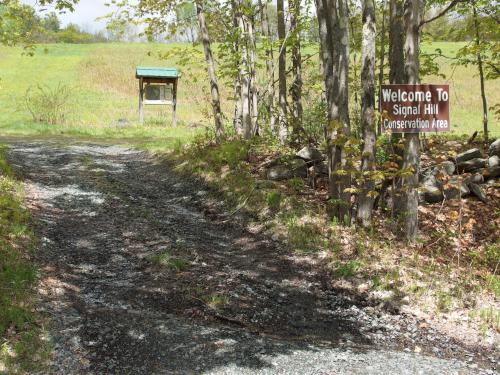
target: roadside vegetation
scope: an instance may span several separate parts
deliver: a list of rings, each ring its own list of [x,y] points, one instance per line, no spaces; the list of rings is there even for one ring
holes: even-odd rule
[[[494,184],[487,190],[491,200],[486,211],[483,202],[464,199],[420,206],[421,227],[418,241],[410,246],[403,236],[394,231],[395,224],[386,213],[387,207],[376,213],[373,225],[363,230],[358,226],[345,227],[334,218],[330,219],[327,210],[327,178],[319,178],[314,189],[307,178],[294,178],[282,181],[270,181],[266,175],[266,167],[277,157],[293,157],[295,151],[261,138],[249,142],[231,138],[216,147],[213,134],[198,137],[190,145],[169,153],[176,161],[178,173],[198,176],[208,184],[217,198],[223,200],[230,215],[242,217],[249,227],[256,228],[284,242],[295,256],[325,265],[330,271],[332,285],[376,305],[382,305],[390,311],[404,311],[455,326],[465,323],[476,332],[480,340],[489,345],[494,343],[495,332],[500,332],[500,277],[499,273],[500,249],[498,220],[500,212],[500,193]],[[456,153],[456,143],[447,144],[446,138],[431,138],[437,151]],[[452,141],[467,146],[467,137],[457,137]]]
[[[37,279],[37,271],[32,260],[34,245],[34,238],[29,225],[29,214],[22,202],[22,186],[13,176],[5,158],[5,147],[1,146],[0,151],[0,316],[0,372],[5,372],[10,374],[21,373],[31,370],[41,370],[48,357],[50,345],[43,338],[43,322],[35,310],[35,296],[34,290]]]

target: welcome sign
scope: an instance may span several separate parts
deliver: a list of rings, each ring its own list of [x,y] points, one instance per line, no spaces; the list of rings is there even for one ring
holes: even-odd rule
[[[382,117],[381,126],[383,131],[390,131],[394,133],[441,132],[450,130],[449,110],[449,85],[418,84],[414,85],[402,84],[389,84],[387,85],[381,85],[380,94],[380,104]]]

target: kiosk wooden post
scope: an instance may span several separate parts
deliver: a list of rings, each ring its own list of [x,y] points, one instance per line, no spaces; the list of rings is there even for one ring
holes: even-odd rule
[[[143,78],[139,78],[139,122],[141,126],[143,124],[144,116],[143,109],[144,111],[144,106],[143,102],[144,98],[143,81]]]

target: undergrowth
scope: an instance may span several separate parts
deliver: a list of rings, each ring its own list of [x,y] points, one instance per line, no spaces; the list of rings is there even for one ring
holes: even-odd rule
[[[295,178],[283,181],[271,181],[266,179],[265,170],[270,161],[292,155],[293,151],[269,141],[264,137],[247,141],[229,138],[218,147],[209,133],[197,137],[191,145],[177,148],[174,152],[179,172],[201,177],[217,192],[221,193],[227,209],[231,214],[244,213],[249,221],[255,221],[271,235],[280,238],[295,253],[301,255],[319,256],[325,260],[333,283],[342,281],[342,287],[350,284],[354,291],[375,292],[393,299],[402,305],[409,304],[431,314],[445,314],[455,310],[478,311],[475,315],[480,323],[498,331],[496,317],[498,313],[497,302],[500,291],[500,279],[498,275],[499,243],[465,248],[458,258],[454,253],[453,246],[456,241],[457,233],[450,230],[449,219],[443,229],[448,235],[435,239],[440,232],[434,232],[440,219],[432,221],[432,208],[426,208],[426,216],[422,224],[422,240],[416,246],[409,246],[392,232],[391,219],[382,213],[375,214],[374,225],[366,230],[354,227],[347,228],[336,221],[330,221],[327,214],[327,197],[325,184],[312,190],[307,179]],[[485,309],[493,309],[492,313],[479,313]]]
[[[20,183],[13,178],[12,172],[6,161],[4,147],[0,147],[0,372],[5,371],[10,374],[23,373],[30,371],[40,371],[44,366],[50,352],[50,347],[44,337],[44,333],[40,318],[34,311],[33,300],[33,288],[37,278],[36,270],[31,259],[34,246],[34,237],[29,228],[29,216],[27,211],[22,205],[22,192]]]

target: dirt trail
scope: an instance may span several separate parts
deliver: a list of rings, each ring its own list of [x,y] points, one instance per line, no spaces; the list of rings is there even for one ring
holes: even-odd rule
[[[51,374],[356,374],[411,374],[494,373],[491,369],[478,369],[473,356],[465,349],[430,330],[417,330],[418,323],[406,317],[375,312],[369,306],[357,305],[333,290],[314,267],[303,264],[263,235],[253,233],[233,217],[218,213],[204,186],[177,176],[169,166],[144,153],[118,146],[40,142],[13,142],[8,156],[14,170],[26,183],[28,205],[33,213],[40,242],[36,258],[42,271],[40,308],[51,318],[49,331],[55,350]],[[179,262],[159,267],[150,259],[166,251]],[[413,354],[416,343],[437,356]],[[458,354],[462,360],[448,358],[453,353]]]

